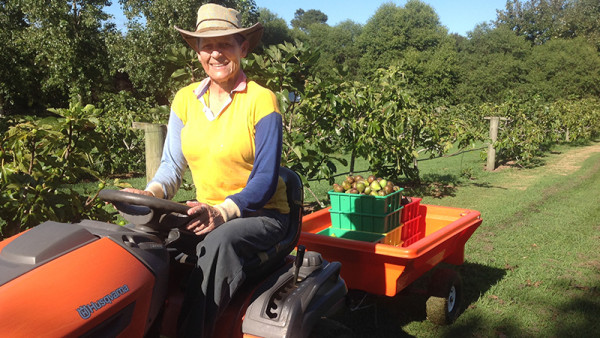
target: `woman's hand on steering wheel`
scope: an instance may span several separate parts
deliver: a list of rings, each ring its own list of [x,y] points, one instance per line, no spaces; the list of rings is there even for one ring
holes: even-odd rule
[[[197,235],[202,235],[207,234],[225,222],[221,213],[218,209],[206,204],[195,201],[188,201],[187,204],[190,208],[187,213],[190,217],[194,217],[194,220],[188,224],[187,229],[194,232]]]

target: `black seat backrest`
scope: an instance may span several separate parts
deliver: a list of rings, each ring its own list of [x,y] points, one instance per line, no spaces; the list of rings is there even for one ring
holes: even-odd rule
[[[286,245],[283,251],[287,250],[286,255],[290,253],[294,248],[296,246],[300,236],[302,223],[303,203],[303,184],[298,174],[292,170],[281,166],[280,171],[280,176],[286,184],[288,204],[290,209],[289,218],[289,227],[288,234],[282,243],[286,242]]]
[[[290,210],[289,217],[289,225],[287,234],[282,240],[269,250],[262,252],[245,264],[244,269],[248,275],[256,276],[261,275],[267,271],[282,263],[285,257],[294,249],[298,242],[300,236],[302,223],[303,189],[302,181],[297,173],[290,169],[281,166],[279,175],[286,184],[287,197]]]

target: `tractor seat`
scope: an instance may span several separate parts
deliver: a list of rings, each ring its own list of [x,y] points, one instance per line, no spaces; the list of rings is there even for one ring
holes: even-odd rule
[[[289,226],[286,236],[267,251],[261,252],[245,263],[244,268],[247,278],[252,279],[253,276],[261,276],[283,264],[287,256],[296,246],[300,236],[302,223],[303,189],[302,181],[297,173],[290,169],[281,166],[279,174],[286,184],[287,198],[290,210],[289,217]]]

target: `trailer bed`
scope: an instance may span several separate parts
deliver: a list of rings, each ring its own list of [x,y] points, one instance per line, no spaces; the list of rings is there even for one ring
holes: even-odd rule
[[[299,242],[309,250],[320,252],[327,261],[338,261],[342,263],[341,274],[350,289],[356,289],[379,295],[393,296],[438,264],[444,262],[460,266],[464,261],[464,247],[466,242],[482,222],[481,216],[478,211],[466,209],[420,204],[417,211],[421,219],[424,236],[407,246],[367,242],[327,236],[317,234],[318,232],[331,227],[330,208],[320,210],[303,217],[302,231]]]

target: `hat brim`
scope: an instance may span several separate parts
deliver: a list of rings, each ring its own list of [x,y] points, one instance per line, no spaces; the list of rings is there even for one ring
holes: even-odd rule
[[[199,53],[197,40],[201,38],[218,37],[239,34],[245,37],[249,44],[249,51],[253,50],[260,42],[264,29],[261,23],[257,23],[252,26],[247,28],[211,30],[200,32],[194,32],[185,30],[175,26],[173,27],[178,30],[184,39],[192,49]]]

